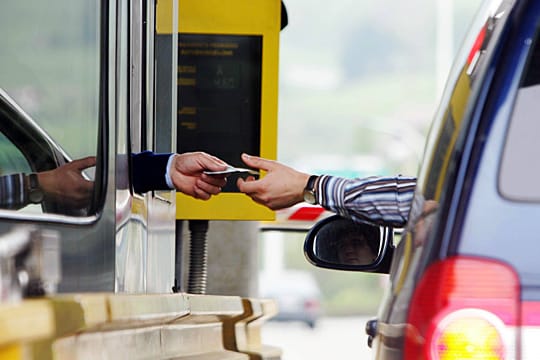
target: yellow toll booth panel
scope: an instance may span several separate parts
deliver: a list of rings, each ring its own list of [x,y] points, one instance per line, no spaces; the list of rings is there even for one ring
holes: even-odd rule
[[[158,3],[157,28],[158,36],[170,36],[174,31],[178,36],[177,103],[177,152],[203,151],[216,156],[237,167],[245,167],[240,157],[243,153],[275,159],[277,155],[277,126],[279,39],[281,24],[281,0],[182,0],[178,2],[178,29],[173,29],[170,22],[161,21],[160,9],[169,9],[168,0]],[[222,189],[222,193],[206,201],[197,200],[180,193],[177,194],[177,220],[274,220],[274,212],[257,204],[236,189],[236,176],[230,176],[227,186]]]

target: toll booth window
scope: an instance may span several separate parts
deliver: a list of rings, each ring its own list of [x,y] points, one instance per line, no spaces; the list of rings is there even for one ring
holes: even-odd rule
[[[0,145],[2,149],[0,160],[0,181],[8,175],[21,174],[26,196],[17,212],[23,214],[30,211],[76,216],[86,216],[93,194],[93,181],[94,163],[98,145],[100,82],[100,35],[101,29],[100,0],[54,0],[43,2],[32,2],[16,0],[4,0],[0,14],[0,28],[3,34],[12,34],[0,37],[0,126]],[[77,177],[68,177],[69,164],[89,156],[91,160],[75,163]],[[84,194],[76,190],[75,179],[82,181]],[[29,192],[36,195],[29,199]],[[49,176],[40,176],[47,171]],[[30,177],[30,172],[39,175]],[[4,190],[1,196],[7,196]]]
[[[540,92],[540,43],[537,32],[536,38],[531,47],[516,98],[504,149],[499,172],[499,190],[504,197],[514,201],[540,202],[540,189],[537,184],[540,177],[540,167],[536,161],[540,156],[540,144],[537,139],[540,132],[540,124],[538,120]]]
[[[178,52],[178,105],[177,148],[179,152],[196,151],[204,151],[215,155],[236,166],[243,166],[239,157],[242,152],[260,155],[261,84],[262,36],[254,36],[187,34],[181,34],[179,35]],[[235,192],[235,181],[231,180],[223,192]]]

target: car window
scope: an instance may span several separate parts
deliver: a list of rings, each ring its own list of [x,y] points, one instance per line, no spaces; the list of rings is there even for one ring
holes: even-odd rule
[[[466,185],[470,191],[461,218],[463,223],[456,251],[463,254],[474,255],[501,260],[514,268],[519,276],[523,288],[539,286],[540,272],[537,259],[538,243],[535,227],[540,211],[538,192],[529,180],[518,179],[518,177],[534,176],[537,172],[538,145],[534,139],[539,129],[537,124],[538,104],[534,104],[538,98],[538,46],[539,28],[537,4],[526,3],[532,7],[525,9],[519,22],[512,23],[514,32],[509,32],[511,37],[504,45],[504,62],[497,66],[497,83],[504,86],[491,87],[489,95],[491,108],[485,113],[490,126],[481,127],[478,136],[486,139],[483,147],[472,164],[475,172]]]
[[[458,143],[458,136],[461,130],[466,127],[468,105],[473,101],[471,89],[481,80],[485,69],[484,63],[490,43],[494,43],[507,17],[505,11],[512,5],[508,2],[502,4],[495,0],[483,4],[456,59],[441,101],[441,106],[434,118],[426,144],[425,154],[418,176],[416,191],[405,232],[396,249],[391,271],[392,289],[394,295],[406,288],[412,291],[414,277],[406,278],[410,271],[418,265],[426,243],[431,239],[439,213],[439,205],[444,195],[452,190],[446,186],[446,181],[452,170],[452,158]]]
[[[540,176],[540,166],[537,161],[530,161],[530,159],[540,159],[540,143],[537,138],[540,133],[540,123],[537,118],[540,111],[540,64],[540,42],[537,35],[536,40],[531,49],[524,74],[515,102],[499,172],[499,188],[501,195],[512,201],[536,202],[540,201],[540,188],[537,183]]]
[[[23,172],[27,173],[31,171],[31,169],[28,162],[24,156],[21,152],[4,134],[0,133],[0,176],[12,173]]]
[[[5,135],[0,132],[0,177],[16,173],[23,173],[27,174],[33,172],[29,162],[24,155]],[[24,207],[24,212],[38,214],[43,212],[43,208],[37,204],[29,204]],[[20,208],[16,204],[15,209]],[[4,206],[9,203],[3,203]]]
[[[100,0],[54,0],[43,2],[35,2],[16,0],[4,0],[0,14],[0,31],[11,36],[0,37],[0,115],[2,123],[0,127],[0,144],[2,151],[0,158],[0,171],[2,175],[22,173],[27,176],[31,172],[37,173],[54,170],[73,160],[96,156],[98,145],[100,82]],[[84,210],[88,205],[65,199],[71,195],[67,186],[61,188],[62,181],[69,178],[63,173],[54,182],[39,185],[47,190],[44,196],[32,201],[41,211],[66,215],[84,216],[88,215]],[[90,166],[80,173],[82,179],[91,181],[94,168]],[[26,202],[16,212],[23,215],[32,205]]]

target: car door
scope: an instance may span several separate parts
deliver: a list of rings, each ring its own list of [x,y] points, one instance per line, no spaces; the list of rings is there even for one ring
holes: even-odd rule
[[[450,73],[446,88],[426,142],[424,158],[419,171],[416,190],[405,233],[397,245],[390,273],[390,282],[379,311],[378,320],[372,330],[374,355],[378,359],[415,359],[432,358],[426,353],[418,354],[414,346],[425,341],[424,334],[410,323],[410,317],[414,310],[413,297],[425,270],[435,261],[449,255],[441,249],[447,249],[445,234],[445,227],[454,215],[451,208],[456,189],[463,179],[458,176],[458,169],[466,142],[467,135],[475,125],[474,120],[485,104],[485,95],[489,88],[493,77],[492,68],[500,58],[499,52],[506,37],[509,23],[514,10],[514,1],[486,1],[482,5]],[[419,314],[424,310],[418,309]]]

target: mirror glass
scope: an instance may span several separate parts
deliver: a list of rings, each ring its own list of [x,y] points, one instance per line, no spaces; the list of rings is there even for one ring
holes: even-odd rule
[[[313,241],[313,253],[315,257],[322,261],[333,264],[346,265],[369,265],[374,263],[377,259],[379,255],[381,247],[381,232],[379,227],[367,224],[353,222],[347,219],[338,219],[324,225],[317,233]]]

